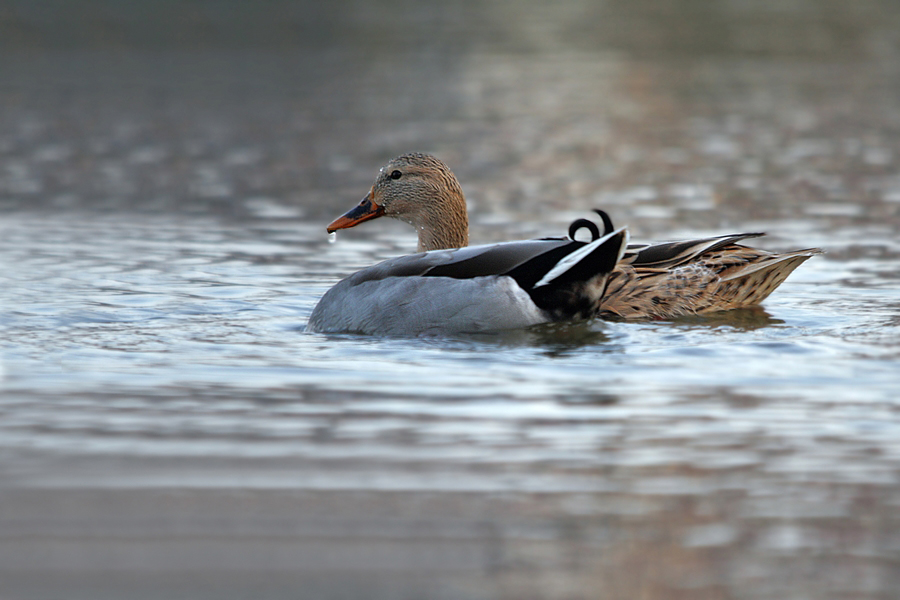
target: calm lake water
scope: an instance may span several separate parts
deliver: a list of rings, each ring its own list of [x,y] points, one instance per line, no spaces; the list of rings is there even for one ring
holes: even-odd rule
[[[23,0],[1,22],[0,142],[0,595],[5,599],[58,598],[893,599],[900,586],[900,115],[900,12],[889,3],[584,3],[411,4],[281,5],[265,13],[233,3],[191,3],[190,15],[100,3],[36,12]],[[760,308],[672,322],[590,322],[484,335],[407,339],[306,333],[306,319],[323,291],[356,269],[415,249],[414,231],[400,223],[374,221],[328,241],[324,226],[364,196],[379,167],[391,157],[412,150],[436,152],[454,168],[469,199],[473,243],[562,234],[570,221],[602,206],[639,241],[766,230],[760,245],[773,250],[818,246],[827,252],[803,264]]]

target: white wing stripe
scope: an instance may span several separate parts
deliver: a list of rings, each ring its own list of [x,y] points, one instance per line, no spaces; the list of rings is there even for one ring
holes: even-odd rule
[[[612,237],[621,233],[626,228],[621,228],[590,243],[567,255],[561,260],[533,286],[537,288],[548,284],[566,272],[575,265]],[[622,250],[620,250],[620,255],[625,245],[626,244],[622,244]]]

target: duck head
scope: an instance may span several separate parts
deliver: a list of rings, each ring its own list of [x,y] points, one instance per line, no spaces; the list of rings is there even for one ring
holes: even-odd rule
[[[446,164],[432,155],[417,153],[401,155],[392,160],[381,169],[370,191],[359,204],[331,223],[327,228],[328,233],[352,227],[366,221],[383,216],[395,218],[411,224],[418,230],[418,251],[463,247],[468,244],[468,222],[464,194],[455,176]]]

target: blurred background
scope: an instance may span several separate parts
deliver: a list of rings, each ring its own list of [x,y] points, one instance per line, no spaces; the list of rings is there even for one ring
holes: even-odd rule
[[[380,164],[410,149],[440,153],[464,181],[474,211],[557,212],[561,206],[580,210],[629,189],[638,196],[621,209],[628,218],[643,192],[707,195],[726,224],[777,212],[789,216],[802,204],[789,199],[866,201],[879,191],[861,177],[890,171],[896,157],[898,14],[891,2],[810,0],[784,3],[711,0],[491,3],[343,2],[129,2],[77,1],[10,2],[1,11],[3,205],[210,211],[239,215],[247,212],[247,198],[270,198],[303,208],[308,218],[325,219],[364,192]]]
[[[0,13],[0,599],[150,598],[886,599],[900,591],[900,375],[900,6],[889,0],[602,0],[460,1],[4,0]],[[455,170],[469,201],[473,243],[563,233],[569,221],[602,206],[638,240],[765,230],[767,248],[824,247],[828,254],[803,265],[761,310],[680,323],[594,324],[491,339],[387,340],[305,334],[302,327],[320,293],[354,269],[415,248],[415,233],[401,223],[368,223],[328,245],[323,226],[360,200],[387,159],[409,151],[435,152]]]

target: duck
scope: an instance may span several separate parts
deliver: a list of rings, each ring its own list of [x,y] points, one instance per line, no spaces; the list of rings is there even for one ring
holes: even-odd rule
[[[671,320],[679,317],[756,306],[771,294],[798,266],[822,250],[814,248],[775,253],[739,243],[765,234],[753,232],[668,242],[629,244],[629,233],[626,227],[615,229],[607,212],[596,210],[603,224],[602,233],[595,222],[580,218],[571,224],[566,236],[469,246],[468,216],[464,193],[455,175],[443,161],[430,154],[414,152],[398,156],[382,167],[369,191],[358,204],[326,226],[329,234],[381,217],[395,218],[413,226],[418,234],[417,253],[390,259],[351,274],[328,290],[313,309],[306,328],[311,332],[410,335],[478,332],[522,328],[549,322],[598,318],[609,320]],[[591,241],[574,239],[581,228],[590,231]]]

